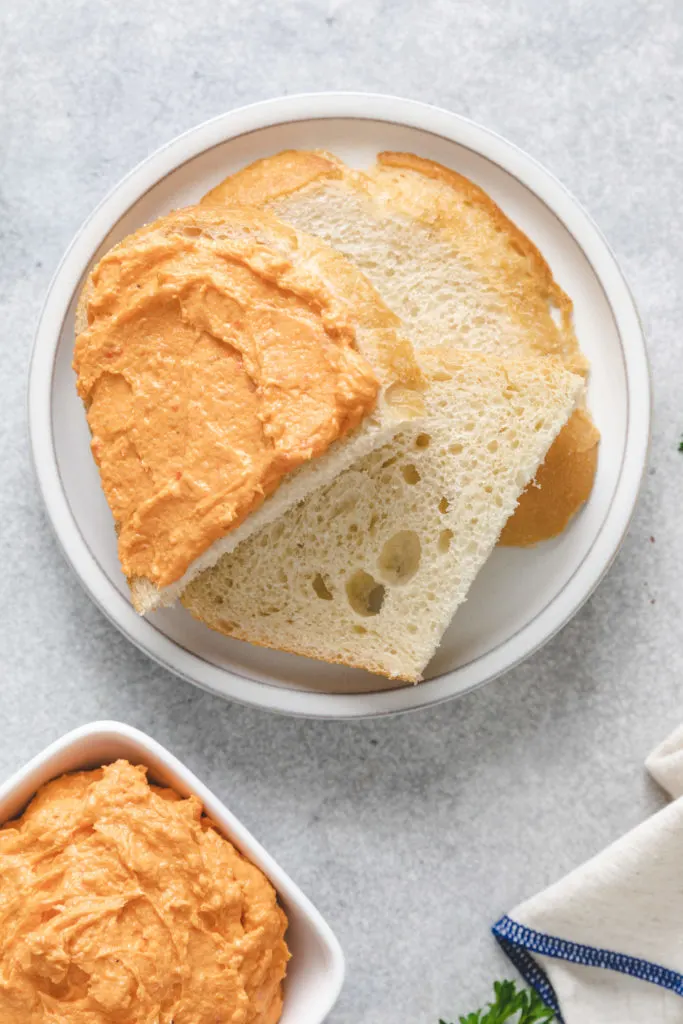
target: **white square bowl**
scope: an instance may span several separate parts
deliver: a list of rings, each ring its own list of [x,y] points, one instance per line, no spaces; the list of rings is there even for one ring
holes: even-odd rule
[[[343,983],[345,968],[343,953],[337,939],[321,915],[282,869],[216,796],[211,793],[177,758],[149,736],[127,725],[111,721],[101,721],[80,727],[50,745],[0,786],[0,824],[20,814],[40,786],[66,772],[91,769],[121,759],[146,766],[153,781],[171,787],[183,796],[194,794],[201,802],[206,812],[220,830],[249,860],[260,868],[273,884],[289,921],[287,940],[292,956],[284,988],[284,1006],[280,1024],[321,1024],[336,1002]]]

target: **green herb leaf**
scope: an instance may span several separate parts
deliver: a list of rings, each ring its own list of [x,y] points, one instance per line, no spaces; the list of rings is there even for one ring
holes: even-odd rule
[[[486,1008],[459,1018],[459,1024],[549,1024],[556,1019],[554,1011],[545,1005],[535,990],[525,989],[518,991],[514,981],[502,981],[494,983],[494,1001]],[[445,1020],[440,1020],[438,1024],[446,1024]]]
[[[678,450],[679,452],[683,452],[683,436],[680,442],[679,441]]]

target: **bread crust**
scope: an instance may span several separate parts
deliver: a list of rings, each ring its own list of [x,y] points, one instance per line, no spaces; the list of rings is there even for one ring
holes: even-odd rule
[[[192,604],[181,598],[184,605],[196,619],[214,631],[257,647],[305,657],[328,664],[332,664],[362,671],[368,671],[394,682],[398,685],[416,685],[424,679],[422,674],[413,675],[408,673],[392,674],[384,667],[376,664],[371,666],[337,656],[312,655],[306,654],[295,648],[279,643],[270,643],[262,638],[258,639],[253,638],[247,631],[240,630],[237,624],[217,619],[210,619],[195,611]]]
[[[323,178],[344,178],[348,170],[344,164],[331,154],[324,151],[307,151],[287,150],[255,162],[226,178],[201,199],[201,205],[220,206],[236,204],[262,205],[299,190]]]
[[[573,328],[573,303],[554,279],[550,267],[535,244],[511,221],[490,196],[468,178],[435,162],[407,153],[382,152],[378,155],[376,168],[370,173],[377,188],[390,187],[393,201],[406,206],[410,213],[439,231],[458,245],[463,245],[463,214],[474,208],[484,215],[478,218],[476,234],[468,233],[469,250],[478,260],[477,267],[486,266],[496,287],[506,299],[515,316],[523,321],[531,345],[530,354],[553,355],[561,358],[567,369],[586,376],[588,364],[579,347]],[[437,194],[424,189],[424,177],[441,187]],[[561,320],[558,325],[553,318],[552,309]]]

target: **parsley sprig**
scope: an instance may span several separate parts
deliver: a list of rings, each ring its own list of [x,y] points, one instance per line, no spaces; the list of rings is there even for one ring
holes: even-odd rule
[[[459,1018],[459,1024],[531,1024],[549,1024],[556,1019],[554,1011],[547,1007],[534,990],[526,989],[517,991],[514,981],[503,981],[494,983],[495,1000],[484,1009]],[[447,1024],[442,1019],[438,1024]]]

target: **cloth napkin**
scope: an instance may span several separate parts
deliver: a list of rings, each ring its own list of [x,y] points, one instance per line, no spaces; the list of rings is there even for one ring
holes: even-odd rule
[[[492,931],[511,961],[565,1024],[683,1024],[683,725],[650,754],[646,762],[647,770],[672,798],[672,803],[559,882],[521,905],[497,922]]]

